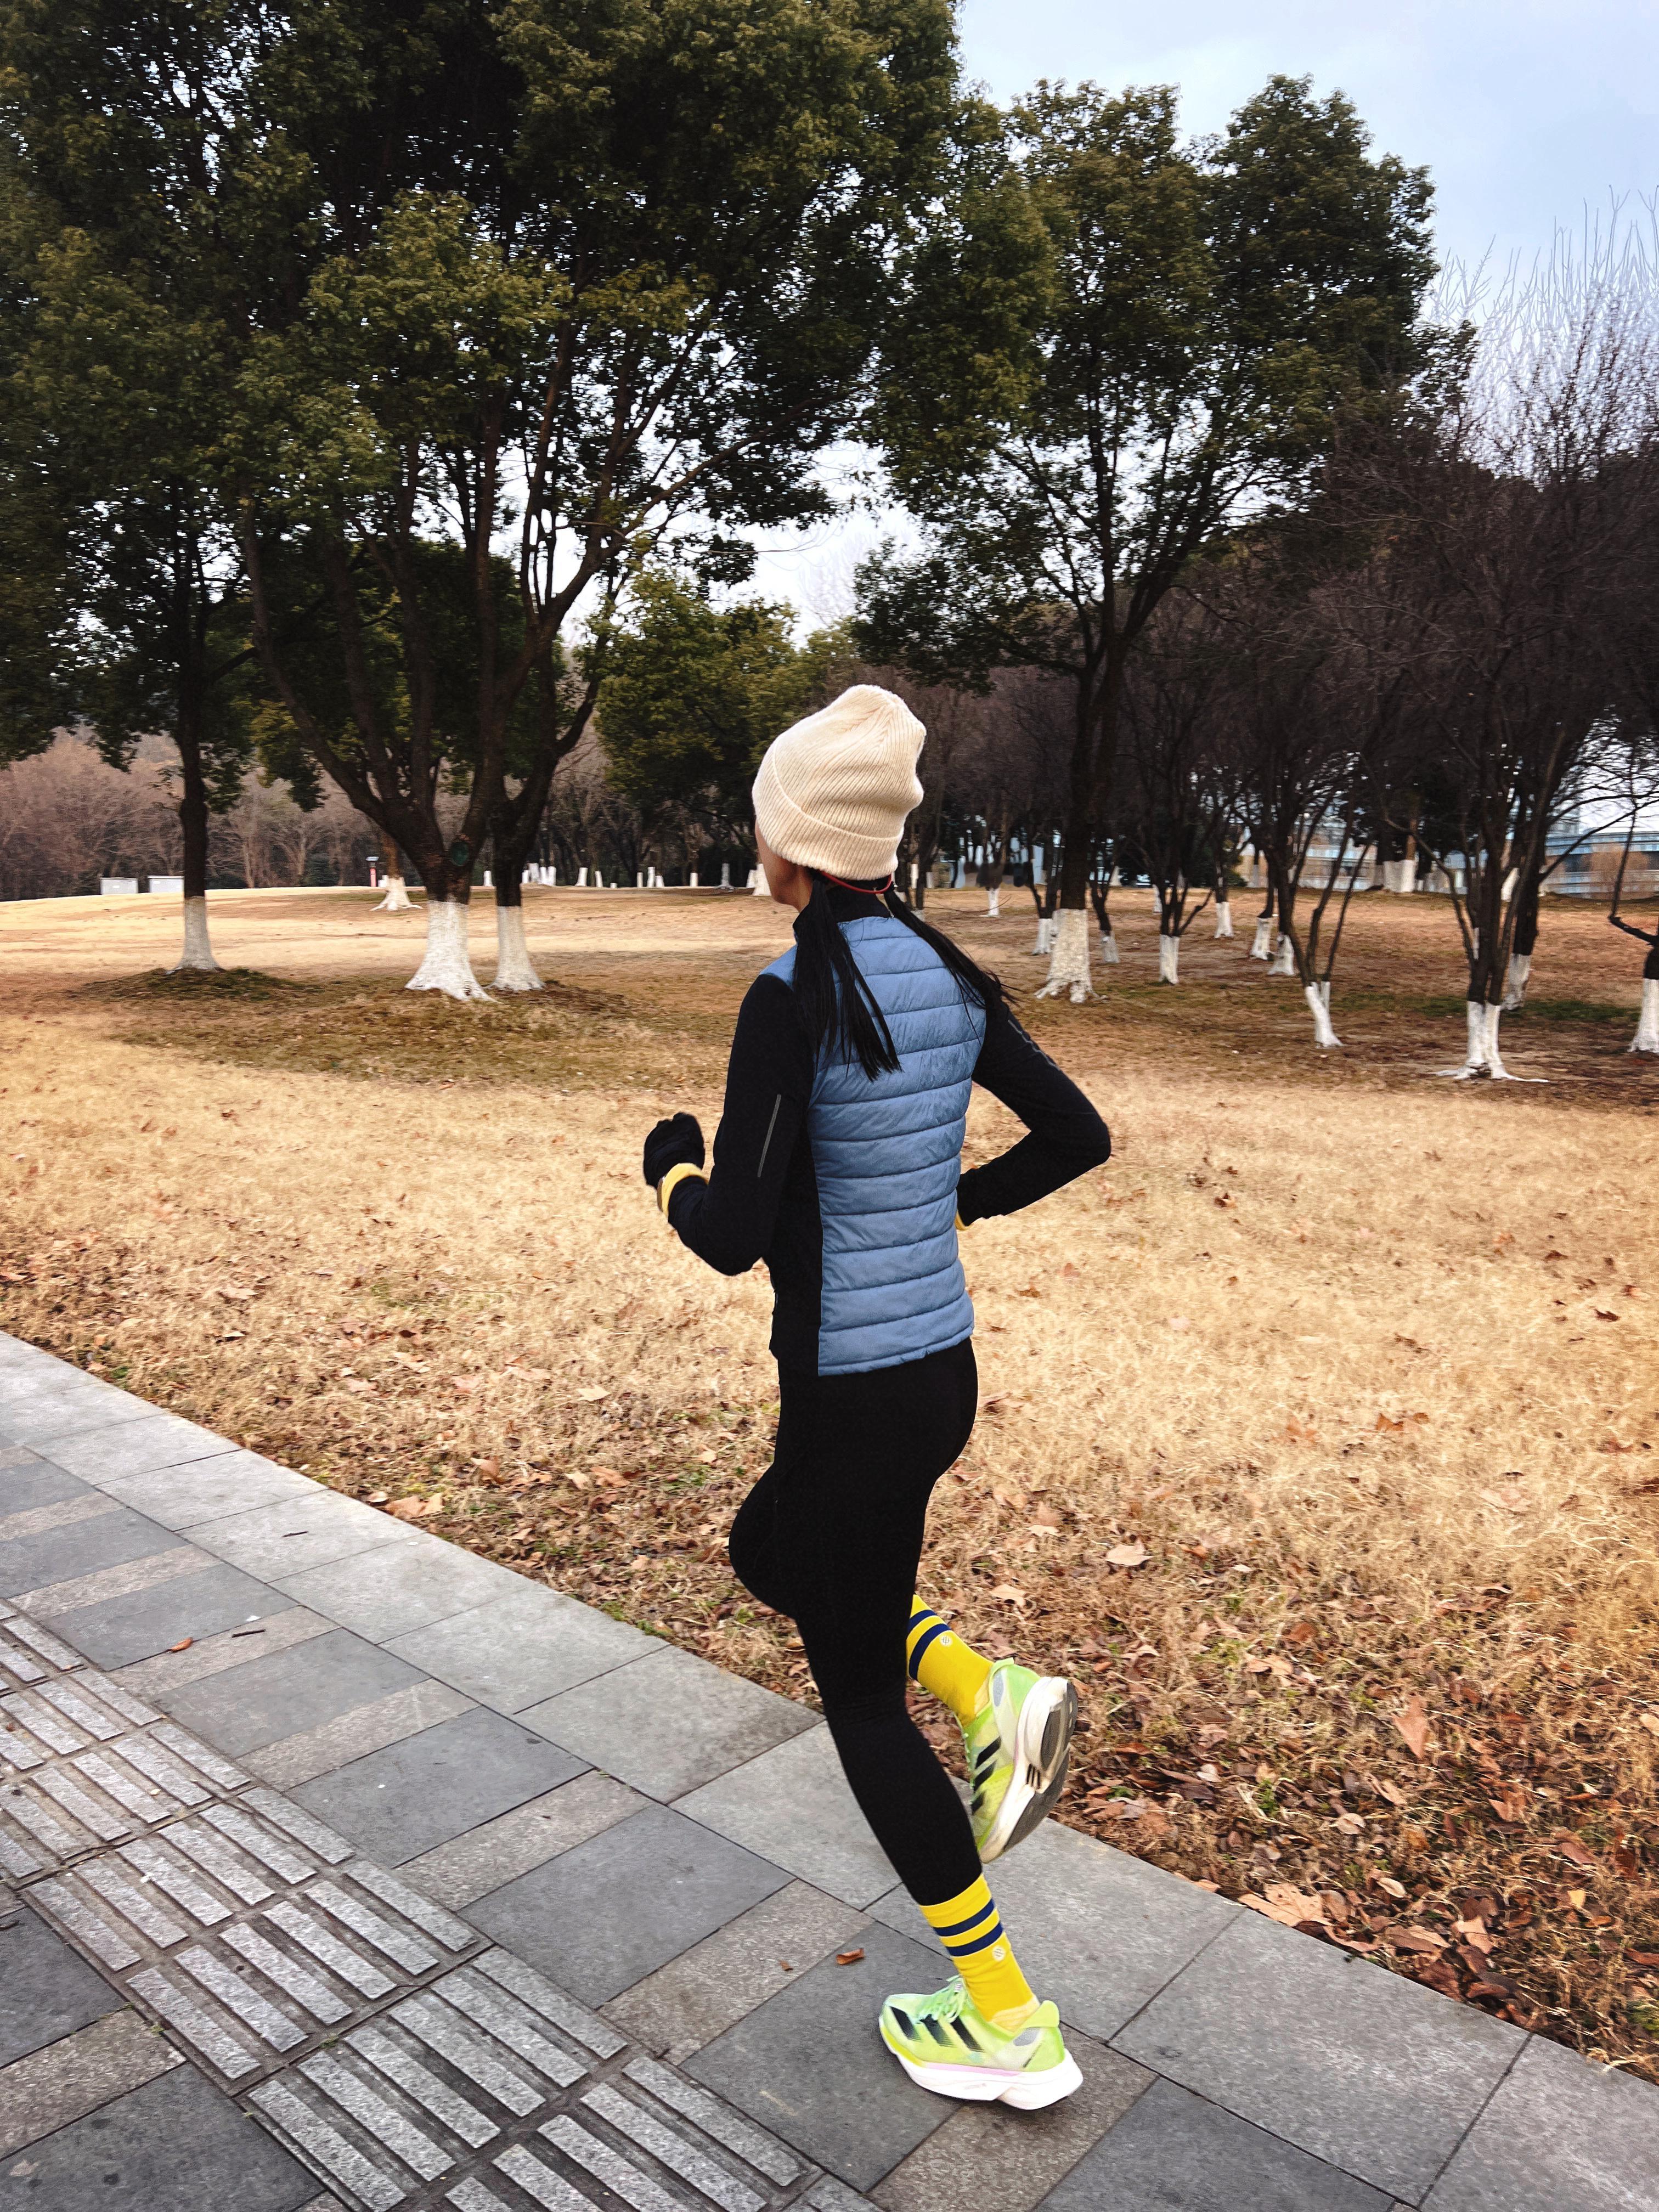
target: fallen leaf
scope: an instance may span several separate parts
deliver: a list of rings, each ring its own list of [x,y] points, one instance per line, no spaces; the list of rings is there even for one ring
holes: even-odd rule
[[[1396,1899],[1403,1899],[1407,1894],[1406,1887],[1394,1878],[1375,1873],[1372,1877],[1376,1883],[1385,1893]]]
[[[574,1395],[578,1401],[589,1403],[601,1401],[611,1395],[609,1389],[602,1387],[589,1387],[577,1391]]]
[[[1389,1932],[1385,1939],[1394,1949],[1419,1955],[1437,1956],[1449,1948],[1445,1940],[1422,1928],[1414,1926],[1406,1929]]]
[[[1425,1758],[1427,1738],[1431,1723],[1420,1696],[1414,1696],[1401,1712],[1392,1717],[1394,1725],[1414,1758],[1420,1761]]]
[[[1464,1942],[1483,1955],[1490,1952],[1493,1942],[1482,1919],[1476,1917],[1469,1920],[1459,1919],[1454,1924],[1455,1932]]]
[[[1114,1547],[1105,1555],[1109,1565],[1127,1569],[1137,1568],[1147,1563],[1148,1555],[1146,1547],[1138,1539]]]
[[[373,1505],[380,1505],[387,1503],[389,1494],[386,1490],[381,1489],[370,1492],[366,1501]]]
[[[1507,1823],[1517,1823],[1524,1818],[1529,1805],[1528,1794],[1525,1785],[1517,1779],[1511,1778],[1504,1783],[1498,1793],[1487,1800],[1499,1820]]]
[[[1336,1817],[1334,1826],[1339,1832],[1350,1836],[1358,1836],[1364,1832],[1365,1822],[1362,1817],[1354,1813],[1345,1813]]]
[[[1406,1793],[1390,1781],[1383,1779],[1376,1782],[1374,1786],[1376,1793],[1397,1808],[1403,1808],[1408,1802]]]
[[[172,1652],[181,1652],[192,1647],[194,1638],[186,1637],[167,1648]]]
[[[1268,1883],[1261,1895],[1248,1893],[1240,1898],[1241,1904],[1283,1925],[1295,1928],[1310,1922],[1322,1927],[1326,1917],[1322,1899],[1306,1895],[1287,1884]]]
[[[1594,1856],[1573,1838],[1557,1838],[1553,1847],[1571,1863],[1589,1871],[1597,1871],[1597,1863]]]
[[[857,1948],[839,1953],[836,1955],[836,1965],[844,1966],[852,1965],[863,1960],[866,1955],[865,1951],[862,1948]]]
[[[1659,1714],[1646,1712],[1638,1716],[1638,1724],[1655,1736],[1659,1736]]]
[[[1620,1318],[1617,1313],[1607,1310],[1594,1309],[1595,1317],[1604,1322],[1617,1322]]]
[[[1587,1890],[1580,1887],[1568,1889],[1567,1895],[1570,1905],[1576,1910],[1582,1911],[1586,1905],[1588,1895]]]
[[[1003,1583],[994,1587],[988,1593],[992,1599],[1010,1603],[1023,1611],[1028,1601],[1025,1591],[1011,1583]]]
[[[393,1501],[386,1509],[391,1515],[404,1520],[414,1521],[439,1513],[444,1509],[446,1500],[443,1493],[436,1493],[428,1498],[409,1496]]]

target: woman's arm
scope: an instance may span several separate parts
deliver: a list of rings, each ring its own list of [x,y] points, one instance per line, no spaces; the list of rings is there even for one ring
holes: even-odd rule
[[[1041,1049],[1006,1009],[992,1012],[974,1078],[1019,1117],[1030,1133],[1001,1156],[963,1175],[958,1185],[957,1212],[963,1224],[988,1216],[1009,1213],[1030,1205],[1109,1158],[1111,1146],[1106,1123],[1080,1090]]]
[[[732,1043],[721,1120],[714,1139],[712,1170],[684,1177],[670,1194],[667,1218],[683,1243],[718,1272],[734,1276],[753,1266],[770,1247],[784,1181],[810,1097],[812,1067],[810,1045],[789,986],[775,975],[762,975],[745,994]]]

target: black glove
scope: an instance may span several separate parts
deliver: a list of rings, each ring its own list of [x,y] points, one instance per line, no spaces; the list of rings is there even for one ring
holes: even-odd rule
[[[654,1188],[674,1165],[684,1163],[701,1169],[705,1162],[705,1146],[700,1126],[693,1115],[680,1113],[659,1122],[645,1139],[643,1155],[644,1179]]]

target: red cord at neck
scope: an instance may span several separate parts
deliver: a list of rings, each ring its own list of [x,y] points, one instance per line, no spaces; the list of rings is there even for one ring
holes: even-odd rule
[[[858,895],[883,898],[893,886],[896,878],[891,874],[884,884],[874,889],[866,885],[849,883],[821,871],[824,881]]]

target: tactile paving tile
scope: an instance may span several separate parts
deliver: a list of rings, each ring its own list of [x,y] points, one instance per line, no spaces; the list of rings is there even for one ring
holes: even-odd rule
[[[180,1813],[246,1788],[251,1777],[94,1668],[47,1666],[55,1640],[15,1614],[0,1631],[17,1641],[40,1668],[39,1679],[0,1695],[0,1875],[26,1882],[178,1817]]]
[[[805,2198],[826,2177],[755,2124],[657,2061],[634,2053],[609,2026],[508,1953],[494,1948],[250,2092],[247,2106],[358,2212],[589,2212],[624,2204],[636,2212],[767,2212]]]
[[[483,1945],[483,1937],[272,1791],[255,1787],[232,1802],[219,1802],[30,1885],[28,1898],[142,2009],[160,2021],[189,2055],[226,2087],[241,2088],[445,1972]]]
[[[8,1609],[0,1611],[0,1692],[33,1686],[52,1674],[73,1671],[83,1667],[82,1656],[22,1615]]]

